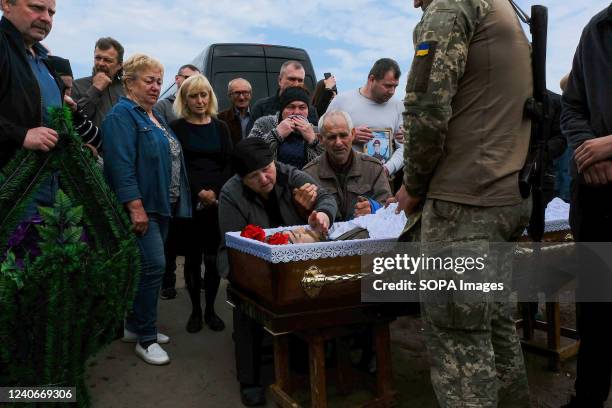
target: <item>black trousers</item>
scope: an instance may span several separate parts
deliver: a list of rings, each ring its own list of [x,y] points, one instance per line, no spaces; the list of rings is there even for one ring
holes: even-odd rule
[[[204,288],[206,309],[205,313],[214,313],[214,305],[220,282],[220,278],[216,264],[217,252],[220,242],[220,234],[218,216],[218,207],[214,206],[194,212],[193,217],[188,223],[185,236],[186,241],[184,245],[186,249],[184,270],[186,284],[192,303],[192,313],[201,313],[200,299],[201,279],[201,265],[203,260],[205,265]]]
[[[162,289],[170,288],[174,288],[176,283],[176,257],[180,255],[184,255],[184,253],[180,253],[181,243],[180,245],[181,229],[180,220],[176,219],[172,219],[169,226],[169,230],[164,249],[166,262],[165,272],[162,281]]]
[[[233,335],[235,348],[235,354],[237,378],[240,383],[245,384],[260,384],[260,378],[262,355],[262,344],[264,335],[264,331],[262,326],[245,314],[240,311],[239,308],[233,308],[233,325],[234,331]]]
[[[577,364],[577,376],[575,387],[579,406],[592,407],[602,407],[609,395],[612,378],[612,302],[577,302],[577,326],[581,341]],[[574,181],[572,185],[572,200],[570,214],[570,223],[575,240],[579,242],[609,242],[612,249],[612,186],[596,187],[579,184]],[[577,299],[582,300],[597,297],[597,291],[611,291],[610,280],[612,272],[605,266],[590,257],[586,250],[581,260],[586,265],[579,273],[578,280]]]
[[[174,287],[176,279],[175,275],[176,265],[175,259],[178,254],[183,254],[185,258],[184,273],[185,281],[192,304],[192,313],[201,313],[200,297],[201,283],[201,263],[205,264],[204,287],[206,306],[208,312],[214,312],[214,305],[220,282],[220,278],[216,264],[216,257],[220,239],[217,207],[212,207],[194,212],[192,219],[172,219],[168,238],[165,245],[166,261],[166,271],[161,288]]]

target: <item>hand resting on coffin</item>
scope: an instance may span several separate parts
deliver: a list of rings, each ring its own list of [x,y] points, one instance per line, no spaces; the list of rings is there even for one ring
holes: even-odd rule
[[[315,231],[320,233],[324,236],[327,236],[330,225],[330,219],[326,213],[322,212],[313,211],[310,215],[308,219],[308,223]]]

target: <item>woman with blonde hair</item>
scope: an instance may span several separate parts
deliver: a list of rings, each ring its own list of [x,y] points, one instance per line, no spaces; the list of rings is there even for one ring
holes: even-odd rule
[[[217,119],[217,99],[209,82],[203,75],[197,74],[184,81],[178,92],[173,108],[179,118],[170,125],[180,141],[184,152],[191,189],[192,205],[195,210],[193,218],[185,223],[181,239],[184,243],[185,263],[184,268],[185,280],[192,304],[192,311],[186,326],[187,332],[194,333],[202,330],[202,317],[211,330],[220,331],[224,329],[225,325],[215,312],[214,305],[220,281],[216,263],[216,256],[220,240],[218,216],[218,197],[222,186],[232,175],[229,157],[232,147],[232,142],[229,128],[225,122]],[[203,316],[200,303],[201,269],[202,259],[205,266],[204,286],[205,298],[205,310]]]
[[[163,75],[163,66],[155,59],[143,54],[136,54],[124,62],[123,86],[126,93],[106,116],[102,124],[102,135],[104,146],[104,172],[110,186],[126,209],[132,223],[132,228],[137,237],[141,255],[141,268],[138,286],[132,309],[126,317],[123,342],[136,342],[136,354],[148,363],[157,365],[169,363],[169,357],[159,344],[168,342],[170,338],[158,332],[156,327],[158,294],[165,268],[164,245],[171,217],[191,217],[191,207],[186,170],[180,143],[165,123],[152,109],[159,97]]]

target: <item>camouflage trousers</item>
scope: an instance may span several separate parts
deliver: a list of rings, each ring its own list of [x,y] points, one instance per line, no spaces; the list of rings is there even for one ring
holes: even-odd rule
[[[426,328],[426,342],[431,359],[431,380],[440,406],[444,408],[451,407],[529,407],[528,383],[520,343],[512,316],[514,304],[483,294],[477,294],[467,299],[455,292],[441,301],[434,301],[427,295],[421,295],[421,309]],[[435,245],[475,244],[488,248],[495,243],[516,241],[521,235],[528,221],[531,207],[529,200],[514,206],[492,207],[476,207],[428,198],[422,211],[421,241],[424,246]],[[497,266],[496,277],[507,282],[507,291],[502,297],[509,296],[510,290],[511,261],[499,253],[493,253],[489,261]]]

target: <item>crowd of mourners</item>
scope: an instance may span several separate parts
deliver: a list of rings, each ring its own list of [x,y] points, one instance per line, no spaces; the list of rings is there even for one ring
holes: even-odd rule
[[[252,102],[252,85],[244,78],[233,78],[224,89],[214,89],[198,67],[186,63],[175,75],[176,93],[160,100],[165,66],[152,56],[136,52],[124,59],[124,48],[118,40],[106,36],[95,43],[92,75],[74,80],[69,62],[40,44],[51,31],[56,0],[1,0],[3,14],[0,26],[0,170],[20,148],[50,152],[58,142],[58,133],[50,127],[47,108],[68,106],[73,113],[75,129],[96,158],[112,191],[128,214],[141,253],[141,271],[135,300],[125,319],[122,341],[135,343],[135,353],[147,363],[163,366],[171,360],[162,346],[171,339],[156,329],[158,299],[176,298],[176,256],[184,256],[184,277],[193,309],[185,319],[187,332],[198,333],[205,324],[211,331],[224,331],[225,323],[214,310],[221,279],[232,280],[224,234],[254,224],[267,228],[305,224],[323,237],[334,223],[373,213],[393,200],[409,215],[422,211],[421,241],[469,240],[476,235],[491,241],[514,241],[520,237],[529,218],[530,202],[519,195],[516,179],[528,153],[530,122],[523,114],[524,103],[532,95],[530,47],[512,7],[506,0],[414,0],[425,12],[415,31],[415,52],[403,102],[393,97],[402,77],[399,65],[388,57],[375,61],[362,87],[338,93],[335,75],[325,76],[312,91],[304,86],[306,71],[299,61],[285,61],[278,73],[278,91],[273,95]],[[571,73],[562,80],[563,96],[550,93],[553,109],[546,182],[546,202],[558,196],[569,202],[568,162],[573,163],[571,224],[575,240],[609,241],[611,227],[612,136],[611,95],[605,78],[612,78],[612,45],[602,39],[612,31],[612,7],[595,16],[583,33]],[[440,406],[530,406],[519,340],[507,305],[494,305],[481,317],[475,307],[454,310],[452,317],[425,303],[420,307],[428,328],[426,336],[432,357],[432,381]],[[578,324],[581,337],[576,394],[568,406],[602,407],[609,393],[612,363],[609,324],[595,324],[612,316],[609,303],[583,303],[579,307]],[[265,403],[260,377],[263,330],[257,322],[235,308],[233,322],[237,374],[243,404],[250,406]],[[54,174],[39,187],[25,216],[34,214],[38,206],[51,204],[62,179]],[[231,106],[220,112],[216,92],[226,92]],[[457,17],[450,26],[446,23],[450,9]]]

